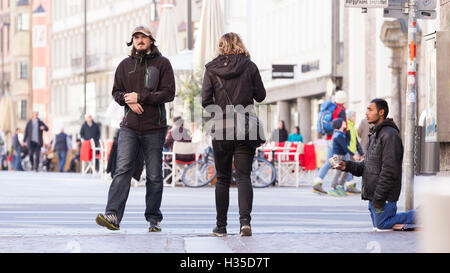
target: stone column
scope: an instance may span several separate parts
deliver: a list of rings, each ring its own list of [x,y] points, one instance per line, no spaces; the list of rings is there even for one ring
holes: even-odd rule
[[[286,129],[289,133],[290,131],[290,116],[291,118],[290,111],[290,105],[289,101],[279,101],[277,102],[279,118],[278,121],[283,120],[285,123]],[[278,128],[278,123],[277,121],[276,128]]]
[[[309,99],[305,98],[297,98],[297,105],[299,117],[299,125],[300,131],[303,137],[304,143],[310,142],[311,138],[311,103]]]
[[[404,48],[407,46],[408,40],[407,34],[402,32],[399,22],[397,20],[393,21],[385,21],[382,26],[380,38],[384,45],[388,47],[392,50],[392,54],[391,63],[388,68],[391,68],[392,76],[391,102],[390,109],[390,115],[394,120],[397,125],[401,131],[402,117],[402,107],[401,92],[402,94],[401,85],[401,79],[403,63],[403,56]]]

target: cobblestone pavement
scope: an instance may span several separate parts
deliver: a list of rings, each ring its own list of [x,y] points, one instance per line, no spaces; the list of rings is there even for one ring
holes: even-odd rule
[[[28,173],[0,172],[0,253],[22,252],[29,253],[62,253],[66,252],[97,253],[288,253],[327,253],[356,252],[364,253],[379,252],[420,252],[420,231],[412,232],[373,232],[366,202],[362,201],[358,195],[339,198],[312,194],[310,186],[292,187],[272,187],[254,190],[254,207],[252,215],[253,237],[242,237],[238,236],[239,226],[236,187],[230,190],[230,205],[227,237],[219,238],[210,236],[215,223],[214,189],[210,187],[195,189],[180,187],[172,188],[164,187],[162,210],[164,217],[161,233],[150,233],[143,214],[145,209],[145,187],[132,187],[120,231],[113,232],[97,226],[94,219],[97,214],[104,211],[109,183],[89,175],[48,173]],[[425,183],[431,178],[418,178],[416,184]],[[399,210],[403,210],[404,199],[400,199]],[[420,200],[416,199],[416,204],[420,204]]]

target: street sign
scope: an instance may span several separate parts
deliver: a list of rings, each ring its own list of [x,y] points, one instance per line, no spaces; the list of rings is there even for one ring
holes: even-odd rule
[[[345,7],[354,8],[387,8],[389,4],[390,0],[345,0]]]
[[[436,9],[437,1],[438,0],[418,0],[417,3],[419,12],[420,11],[434,11]]]
[[[409,19],[409,15],[407,13],[403,13],[402,9],[396,9],[386,8],[388,9],[384,9],[384,13],[383,17],[386,18],[391,18],[404,19],[408,20]],[[417,19],[436,19],[437,15],[436,16],[436,11],[425,11],[419,10],[416,14]]]

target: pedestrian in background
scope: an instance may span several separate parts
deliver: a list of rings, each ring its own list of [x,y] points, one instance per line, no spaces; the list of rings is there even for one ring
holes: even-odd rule
[[[356,176],[362,176],[362,200],[369,200],[369,209],[374,230],[380,230],[391,229],[398,224],[414,224],[416,221],[416,211],[412,210],[404,213],[397,213],[397,202],[401,193],[402,175],[403,147],[402,141],[400,135],[400,131],[392,119],[388,118],[389,110],[387,102],[382,99],[373,99],[369,105],[366,112],[367,121],[375,126],[370,131],[369,143],[367,151],[364,161],[360,162],[346,161],[342,161],[337,169],[344,171],[349,172]]]
[[[316,178],[314,182],[312,191],[316,193],[323,194],[328,194],[322,187],[323,180],[327,174],[331,166],[328,160],[333,156],[332,149],[332,138],[333,134],[326,136],[327,142],[327,159],[324,164],[320,169]],[[341,90],[336,92],[334,100],[336,105],[332,115],[331,121],[336,120],[334,119],[341,118],[346,122],[347,120],[344,104],[347,100],[346,92]]]
[[[332,150],[333,156],[337,156],[339,161],[338,162],[345,160],[346,156],[349,152],[345,134],[346,126],[346,122],[342,118],[338,118],[332,121],[332,126],[334,130],[332,141]],[[328,193],[330,195],[339,197],[342,196],[348,195],[345,193],[344,186],[345,181],[348,175],[348,173],[337,169],[334,178],[332,182],[331,189]]]
[[[67,154],[72,148],[71,141],[70,137],[66,134],[65,135],[64,130],[65,129],[61,128],[60,133],[54,137],[51,150],[55,152],[56,152],[58,160],[59,172],[64,172],[64,168],[66,161]]]
[[[14,133],[13,140],[13,159],[12,163],[13,165],[13,169],[16,171],[23,171],[21,160],[22,149],[24,145],[23,142],[23,133],[22,133],[20,128],[16,128],[15,135]]]
[[[124,213],[126,203],[130,189],[130,185],[139,153],[142,152],[145,160],[146,178],[146,205],[145,218],[150,225],[149,232],[161,232],[160,222],[164,219],[160,209],[163,191],[162,158],[163,145],[167,131],[165,104],[174,100],[175,92],[175,79],[172,67],[168,59],[162,56],[155,44],[155,39],[148,28],[140,26],[134,29],[131,35],[131,41],[127,44],[132,47],[130,56],[123,60],[116,69],[112,94],[116,102],[125,108],[125,114],[119,131],[117,157],[117,167],[109,191],[105,214],[97,214],[96,223],[113,230],[118,230]]]
[[[49,130],[47,126],[43,121],[39,119],[39,112],[35,111],[32,118],[28,122],[25,130],[24,141],[28,147],[30,160],[32,164],[32,169],[37,172],[39,167],[41,151],[43,144],[43,132]]]
[[[303,142],[303,138],[300,132],[300,128],[297,126],[293,128],[293,133],[292,133],[288,136],[288,140],[286,141],[293,142]]]
[[[358,135],[360,138],[360,143],[362,150],[364,154],[367,152],[367,148],[369,140],[369,135],[371,127],[373,127],[373,125],[369,124],[367,120],[368,119],[363,119],[360,123],[360,124],[357,130]]]
[[[74,157],[72,157],[70,163],[69,168],[69,172],[76,172],[76,164],[80,162],[81,148],[81,139],[77,139],[76,142],[76,152]]]
[[[98,125],[94,121],[92,117],[92,115],[88,114],[86,115],[85,116],[85,121],[82,126],[80,130],[80,135],[83,140],[88,140],[93,139],[96,147],[99,147],[99,142],[101,135],[100,129]]]
[[[218,105],[225,114],[227,106],[232,103],[234,107],[239,105],[245,107],[254,105],[254,100],[261,102],[266,98],[266,92],[258,68],[250,59],[250,55],[240,37],[234,33],[227,33],[221,37],[218,43],[218,57],[207,64],[201,93],[202,99],[202,106],[206,108],[211,105]],[[229,190],[231,182],[233,161],[235,166],[238,195],[240,230],[240,236],[251,236],[251,215],[253,200],[253,190],[250,177],[252,169],[252,164],[256,149],[251,140],[229,140],[225,138],[217,139],[217,133],[212,142],[215,165],[217,173],[217,181],[215,187],[215,197],[217,217],[216,226],[213,230],[214,236],[227,236],[227,214],[229,206]]]
[[[348,148],[349,152],[346,156],[346,160],[359,161],[364,157],[364,153],[358,139],[358,133],[355,127],[356,116],[356,112],[352,110],[346,110],[347,120],[347,133],[349,136],[350,140]],[[356,182],[353,181],[353,176],[349,173],[345,188],[346,189],[346,193],[351,194],[358,194],[362,192],[356,187]]]
[[[288,132],[286,129],[285,122],[282,120],[280,120],[279,123],[278,128],[272,132],[271,141],[278,142],[286,142],[288,139]]]

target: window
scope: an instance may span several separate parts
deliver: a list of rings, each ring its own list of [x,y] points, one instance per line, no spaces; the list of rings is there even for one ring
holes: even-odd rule
[[[28,63],[26,62],[19,62],[17,67],[18,69],[18,79],[28,79]]]
[[[22,120],[27,120],[27,100],[21,100],[20,102],[19,115],[19,119]]]
[[[30,26],[30,18],[29,14],[25,13],[19,13],[17,16],[17,27],[16,25],[17,31],[28,31]]]

